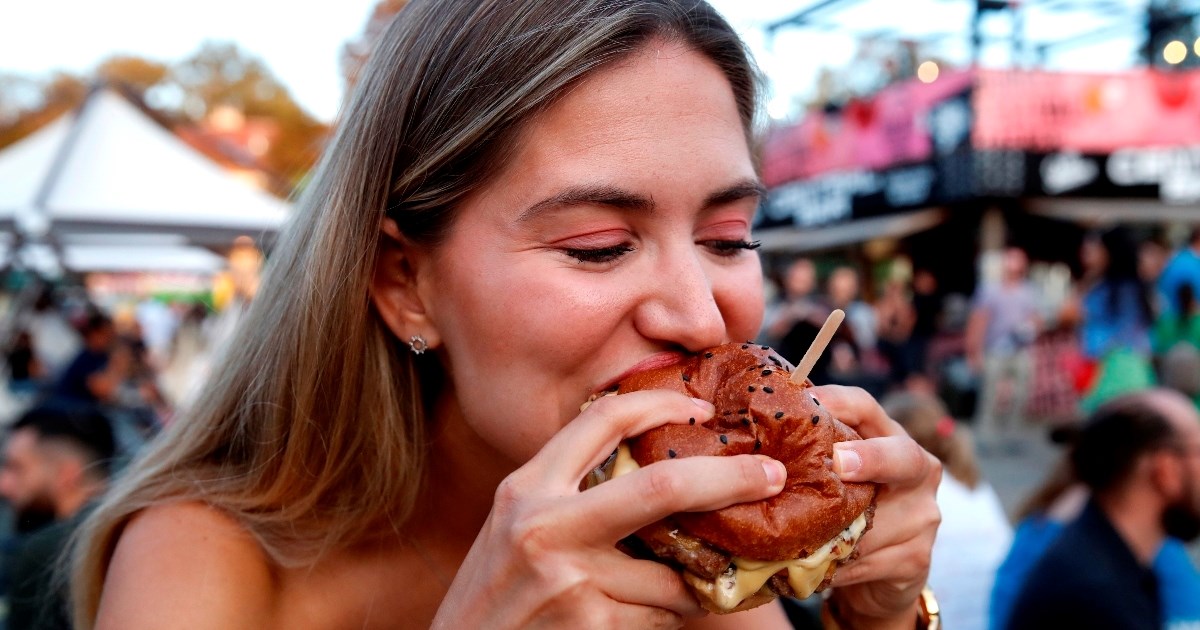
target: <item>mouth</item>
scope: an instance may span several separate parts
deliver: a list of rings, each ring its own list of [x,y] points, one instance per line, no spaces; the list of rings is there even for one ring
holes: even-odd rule
[[[681,363],[687,356],[682,352],[666,351],[651,355],[639,361],[624,372],[604,384],[593,392],[594,397],[611,391],[615,391],[620,382],[638,373]]]

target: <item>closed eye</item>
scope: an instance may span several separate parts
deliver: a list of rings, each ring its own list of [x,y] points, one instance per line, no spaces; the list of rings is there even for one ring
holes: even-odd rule
[[[761,246],[761,241],[735,240],[704,240],[697,243],[708,248],[716,254],[725,257],[730,257],[738,255],[745,251],[756,250]]]
[[[614,261],[635,249],[632,245],[623,242],[623,244],[598,248],[567,248],[561,249],[564,253],[582,263],[604,263]]]

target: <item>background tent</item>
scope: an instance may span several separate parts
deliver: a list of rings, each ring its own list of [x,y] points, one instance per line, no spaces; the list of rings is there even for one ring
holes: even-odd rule
[[[229,173],[175,136],[122,94],[108,87],[93,90],[80,108],[0,152],[0,229],[15,230],[20,236],[36,240],[44,237],[53,243],[80,234],[157,234],[182,236],[188,245],[227,248],[238,235],[248,235],[260,242],[273,236],[287,217],[288,204]]]

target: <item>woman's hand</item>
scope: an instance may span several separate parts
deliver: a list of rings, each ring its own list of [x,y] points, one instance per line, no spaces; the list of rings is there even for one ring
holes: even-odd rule
[[[833,600],[843,627],[868,630],[878,628],[913,628],[917,598],[927,579],[931,551],[940,517],[935,496],[941,473],[941,463],[909,437],[900,425],[888,417],[881,406],[862,389],[830,385],[813,388],[814,395],[841,421],[855,428],[865,440],[835,444],[835,469],[844,481],[872,481],[880,484],[872,528],[860,539],[858,559],[839,570],[833,582]]]
[[[506,478],[498,488],[492,510],[434,619],[434,628],[617,627],[645,628],[678,627],[687,619],[704,614],[676,571],[656,562],[632,559],[615,548],[616,542],[643,527],[679,511],[705,511],[772,496],[781,490],[786,472],[781,463],[762,456],[694,457],[658,462],[581,493],[580,480],[607,458],[621,440],[663,424],[707,421],[713,414],[712,404],[667,391],[645,391],[599,399],[559,432],[530,461]]]

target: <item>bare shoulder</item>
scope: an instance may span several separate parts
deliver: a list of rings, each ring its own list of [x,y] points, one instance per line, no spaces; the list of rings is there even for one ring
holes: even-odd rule
[[[140,512],[127,524],[120,537],[108,570],[96,625],[97,629],[184,628],[268,628],[272,626],[277,583],[269,560],[255,539],[232,517],[208,505],[192,502],[156,506]]]

